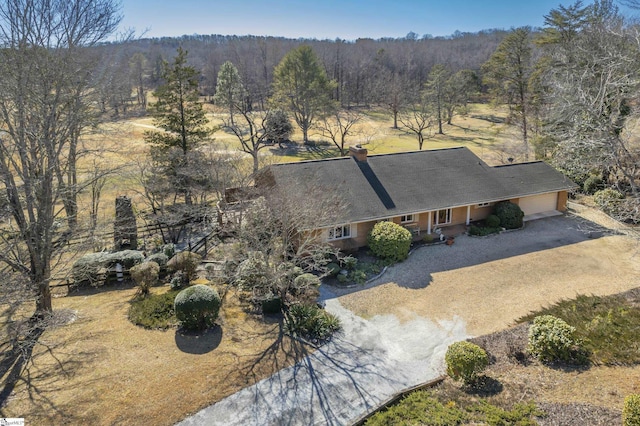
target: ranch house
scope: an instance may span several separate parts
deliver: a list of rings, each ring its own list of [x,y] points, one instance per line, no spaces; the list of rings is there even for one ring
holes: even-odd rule
[[[377,222],[388,220],[406,227],[417,237],[438,232],[446,233],[447,227],[466,225],[485,218],[490,214],[495,203],[508,200],[519,205],[525,215],[525,221],[565,212],[568,192],[577,186],[559,172],[541,161],[512,164],[491,167],[465,147],[368,156],[366,148],[351,147],[349,157],[270,165],[264,172],[262,182],[283,187],[288,191],[304,190],[304,186],[295,183],[306,182],[331,183],[346,206],[336,223],[328,223],[319,230],[325,240],[344,250],[352,250],[367,245],[367,234]]]

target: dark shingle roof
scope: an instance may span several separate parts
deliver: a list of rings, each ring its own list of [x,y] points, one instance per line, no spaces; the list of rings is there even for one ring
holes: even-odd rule
[[[276,184],[290,191],[303,190],[310,181],[320,184],[334,184],[343,195],[348,205],[344,217],[344,222],[356,222],[459,206],[495,201],[547,192],[572,189],[576,186],[560,173],[543,162],[535,162],[496,167],[490,167],[468,149],[462,147],[448,149],[377,155],[369,156],[366,162],[359,162],[351,157],[270,165],[267,171]]]

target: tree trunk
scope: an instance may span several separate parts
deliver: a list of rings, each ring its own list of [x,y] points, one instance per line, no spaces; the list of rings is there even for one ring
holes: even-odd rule
[[[38,284],[37,282],[38,291],[38,295],[36,301],[36,315],[44,313],[52,312],[52,301],[49,282],[48,278],[46,279],[42,278]]]
[[[259,158],[258,153],[257,151],[252,153],[253,163],[253,171],[254,175],[258,172],[259,168]]]

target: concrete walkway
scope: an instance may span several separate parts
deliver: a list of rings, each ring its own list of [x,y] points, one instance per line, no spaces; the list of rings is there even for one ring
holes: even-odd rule
[[[418,317],[402,324],[392,315],[375,317],[370,320],[366,320],[343,308],[330,289],[322,287],[322,297],[326,303],[326,309],[342,319],[344,330],[330,342],[292,367],[281,370],[269,378],[226,398],[182,421],[179,425],[223,425],[227,426],[270,425],[346,425],[398,391],[434,378],[442,374],[444,354],[449,344],[466,338],[465,325],[459,317],[447,322],[434,323],[427,319]]]

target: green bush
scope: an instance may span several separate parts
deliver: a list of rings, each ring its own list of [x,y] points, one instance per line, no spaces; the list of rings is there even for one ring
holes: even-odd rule
[[[598,190],[602,189],[603,185],[603,181],[601,176],[595,175],[590,175],[584,182],[582,186],[583,192],[587,194],[593,194]]]
[[[237,267],[235,271],[234,284],[243,289],[247,290],[268,285],[268,281],[266,276],[267,266],[266,262],[258,255],[253,255],[241,262]]]
[[[593,197],[596,204],[605,212],[609,214],[613,214],[617,212],[621,203],[625,196],[620,192],[614,189],[610,188],[605,188],[605,189],[595,192]]]
[[[145,262],[153,262],[157,264],[161,269],[166,268],[169,258],[163,253],[156,253],[149,256],[145,259]]]
[[[152,294],[143,299],[137,299],[131,302],[128,314],[129,320],[134,324],[151,329],[165,329],[176,325],[177,321],[175,316],[174,303],[177,291],[170,291],[162,294]]]
[[[477,345],[467,341],[460,341],[449,346],[445,355],[445,360],[447,367],[447,374],[455,380],[461,380],[467,385],[473,384],[477,380],[478,376],[489,364],[489,360],[486,351]]]
[[[640,426],[640,394],[631,394],[625,397],[623,410],[622,415],[622,426]]]
[[[496,228],[500,226],[500,218],[496,215],[493,214],[488,216],[485,220],[486,226],[492,228]]]
[[[402,261],[407,258],[412,239],[411,232],[399,225],[392,222],[384,221],[376,224],[368,236],[368,244],[369,248],[373,254],[383,259],[394,262]]]
[[[92,285],[98,285],[101,280],[100,276],[103,269],[106,269],[110,253],[100,252],[98,253],[92,253],[84,255],[74,262],[71,273],[74,282],[78,285],[85,283]]]
[[[198,284],[180,291],[175,298],[174,305],[176,316],[183,328],[190,330],[202,330],[213,326],[218,315],[221,304],[221,300],[217,292],[212,288],[202,284]]]
[[[508,201],[504,201],[496,204],[494,208],[494,215],[498,217],[500,225],[506,229],[517,229],[523,227],[523,220],[524,214],[518,205]]]
[[[575,336],[575,327],[568,324],[562,319],[549,315],[542,315],[534,318],[533,323],[529,328],[528,345],[528,349],[530,353],[541,361],[546,362],[553,362],[557,361],[570,362],[578,364],[583,364],[587,362],[588,358],[585,352],[581,347],[581,343]]]
[[[177,271],[179,272],[174,273],[170,281],[170,288],[173,290],[178,290],[183,288],[187,286],[189,282],[185,273],[181,271]]]
[[[352,270],[356,267],[358,263],[358,259],[352,256],[347,256],[341,259],[342,263],[347,270]]]
[[[167,267],[170,271],[174,272],[181,271],[186,275],[188,282],[189,282],[195,278],[196,270],[202,261],[202,257],[198,254],[187,251],[183,251],[176,254],[167,262]]]
[[[315,288],[319,287],[321,283],[320,279],[316,276],[310,273],[305,273],[298,276],[294,280],[294,285],[297,289],[310,288]]]
[[[304,338],[310,340],[325,340],[342,327],[338,318],[314,304],[297,304],[290,307],[285,316],[285,331],[291,335]]]
[[[472,236],[484,236],[492,234],[499,233],[502,229],[498,227],[481,227],[473,225],[468,229],[468,234]]]
[[[339,273],[341,269],[339,265],[336,263],[332,262],[326,265],[327,272],[329,276],[335,276]]]
[[[337,277],[338,282],[342,284],[345,284],[350,281],[350,278],[346,275],[342,274],[338,274]]]
[[[171,259],[176,253],[175,245],[171,243],[167,244],[165,244],[162,248],[162,252],[166,257],[167,255],[167,259]]]
[[[131,268],[136,265],[144,262],[144,255],[141,251],[133,250],[124,250],[122,251],[114,252],[109,254],[108,259],[108,266],[110,267],[114,266],[119,263],[127,270]]]
[[[145,262],[135,266],[130,269],[131,276],[138,286],[139,286],[138,295],[145,298],[149,293],[150,287],[157,284],[159,275],[160,268],[156,262]]]

